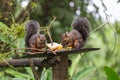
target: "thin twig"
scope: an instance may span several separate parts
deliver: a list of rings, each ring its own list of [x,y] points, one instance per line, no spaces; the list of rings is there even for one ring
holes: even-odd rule
[[[3,61],[4,62],[11,68],[16,71],[19,71],[17,69],[7,62],[8,61],[3,58],[1,58]]]
[[[112,27],[109,22],[109,15],[105,14],[106,15],[106,19],[108,23],[109,28],[110,27],[114,34],[115,40],[115,44],[114,45],[115,47],[113,49],[111,53],[115,53],[114,52],[117,46],[117,44],[116,40],[118,40],[117,33],[116,32]]]
[[[55,16],[54,18],[50,24],[47,29],[47,33],[50,39],[51,43],[53,43],[52,37],[51,37],[50,33],[50,29],[56,18]]]
[[[56,19],[56,18],[57,17],[53,16],[54,17],[52,21],[48,27],[50,30],[50,28]]]
[[[36,50],[40,52],[43,52],[43,50],[35,48],[16,48],[13,50]]]
[[[23,52],[26,54],[27,53],[31,54],[29,53],[33,54],[34,53],[35,54],[39,52],[45,52],[45,50],[42,50],[34,48],[17,48],[13,50],[15,51],[14,52],[19,58],[18,52],[17,54],[17,50],[36,50],[36,52]],[[21,53],[20,52],[20,54],[21,54]]]
[[[19,53],[22,54],[42,54],[46,52],[25,52],[23,53]]]
[[[49,37],[51,43],[53,43],[52,37],[51,37],[50,33],[50,29],[52,25],[56,19],[55,15],[49,26],[44,28],[43,26],[42,29],[46,30],[47,33]]]
[[[91,33],[98,30],[99,29],[105,25],[109,23],[107,22],[104,23],[93,30],[89,32]]]
[[[49,30],[47,30],[47,33],[49,37],[51,43],[53,43],[52,37],[51,36]]]
[[[114,30],[111,26],[109,22],[109,15],[105,14],[106,15],[106,19],[108,23],[108,25],[112,30],[113,32],[117,32],[115,31]]]

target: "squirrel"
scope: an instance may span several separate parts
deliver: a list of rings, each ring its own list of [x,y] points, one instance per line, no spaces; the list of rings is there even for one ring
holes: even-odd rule
[[[46,45],[46,38],[44,34],[39,34],[40,27],[39,23],[35,20],[31,20],[27,22],[25,26],[26,28],[25,34],[26,32],[25,37],[25,44],[26,48],[30,48],[41,49],[45,47]],[[31,50],[29,51],[33,51],[35,50]],[[27,49],[27,51],[28,51],[28,50]]]
[[[75,19],[72,23],[73,30],[69,32],[63,33],[61,37],[63,37],[61,39],[63,40],[61,42],[64,48],[71,47],[74,49],[79,49],[83,47],[84,46],[89,35],[90,29],[90,23],[86,17],[82,17],[82,18]]]

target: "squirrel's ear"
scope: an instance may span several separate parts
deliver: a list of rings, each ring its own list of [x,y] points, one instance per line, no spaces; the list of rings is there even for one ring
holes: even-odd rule
[[[65,34],[66,38],[69,34],[67,31]]]
[[[68,34],[68,32],[61,34],[61,37],[68,37],[69,32]]]
[[[60,35],[62,39],[63,38],[66,37],[65,33],[64,33]]]
[[[64,37],[67,37],[67,33],[64,33]]]

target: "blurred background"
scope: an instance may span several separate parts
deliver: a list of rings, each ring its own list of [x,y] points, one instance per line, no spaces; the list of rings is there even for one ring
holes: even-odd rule
[[[92,31],[97,28],[104,24],[106,24],[105,25],[93,32],[91,32],[86,44],[84,47],[91,48],[100,48],[100,50],[99,51],[83,53],[84,54],[70,55],[69,57],[72,61],[73,63],[69,69],[69,76],[71,80],[107,80],[107,77],[104,70],[105,66],[107,66],[112,69],[116,72],[119,77],[120,75],[120,41],[119,43],[120,37],[120,6],[120,0],[61,0],[9,0],[0,0],[0,61],[5,61],[3,60],[11,59],[14,54],[12,51],[15,48],[24,48],[24,34],[24,22],[30,19],[34,19],[38,21],[39,22],[41,27],[48,27],[53,19],[53,15],[56,19],[52,25],[51,28],[50,32],[54,42],[56,42],[60,43],[60,36],[63,32],[70,31],[71,31],[71,24],[74,19],[78,17],[87,17],[91,24],[91,31]],[[34,80],[34,78],[31,69],[27,67],[23,68],[17,68],[13,69],[13,67],[9,68],[0,68],[0,80]],[[50,68],[48,69],[43,71],[42,74],[41,80],[52,80],[51,77],[52,73]]]

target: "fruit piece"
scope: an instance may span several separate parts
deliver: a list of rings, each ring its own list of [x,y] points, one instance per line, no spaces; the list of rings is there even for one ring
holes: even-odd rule
[[[54,42],[52,43],[48,43],[47,45],[50,49],[54,51],[56,50],[60,50],[64,47],[62,45]]]

